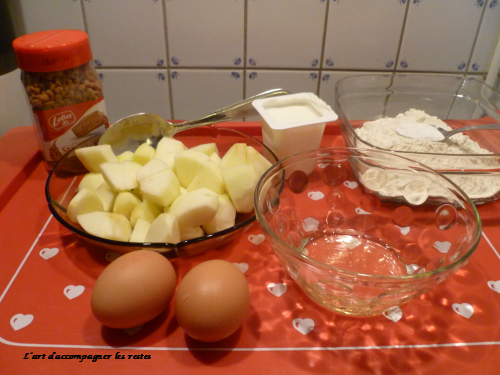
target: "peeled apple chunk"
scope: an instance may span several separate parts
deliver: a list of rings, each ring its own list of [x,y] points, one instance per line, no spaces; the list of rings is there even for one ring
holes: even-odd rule
[[[145,143],[138,147],[135,152],[127,151],[116,157],[109,145],[93,146],[77,150],[77,155],[89,171],[79,183],[78,192],[68,207],[69,220],[77,221],[90,233],[100,237],[125,241],[127,237],[131,242],[165,242],[174,243],[215,233],[234,226],[237,213],[250,213],[253,209],[254,191],[258,180],[264,171],[271,167],[271,163],[253,147],[243,143],[234,143],[221,158],[216,142],[201,144],[188,149],[181,141],[164,136],[155,148]],[[99,213],[94,216],[84,216],[91,213]]]
[[[199,189],[204,187],[209,189],[217,193],[217,194],[221,194],[225,192],[225,187],[221,172],[221,170],[219,166],[211,160],[207,160],[195,176],[187,188],[187,191],[191,191]]]
[[[117,196],[114,203],[112,213],[119,213],[123,215],[129,219],[132,211],[135,206],[142,202],[136,195],[130,192],[120,192]]]
[[[174,158],[175,162],[175,172],[178,178],[181,185],[187,188],[198,172],[203,166],[206,161],[209,160],[209,156],[201,152],[190,150],[186,150],[177,153]]]
[[[87,189],[95,191],[104,181],[104,179],[101,173],[90,172],[86,174],[85,174],[81,181],[80,182],[78,187],[78,191],[82,190],[83,189]]]
[[[118,157],[114,153],[110,145],[97,145],[95,146],[87,147],[74,150],[76,155],[80,161],[89,172],[100,172],[101,170],[100,166],[105,162],[119,162]]]
[[[161,212],[157,205],[147,200],[144,200],[132,209],[130,216],[130,221],[131,225],[135,227],[138,219],[140,218],[148,222],[148,223],[152,223],[161,213]]]
[[[181,141],[168,137],[163,137],[158,143],[156,149],[156,154],[157,156],[161,156],[170,153],[177,153],[177,152],[186,150],[187,148]]]
[[[230,168],[235,166],[242,165],[246,164],[247,156],[247,150],[246,152],[247,145],[244,143],[234,143],[231,147],[227,152],[222,158],[220,163],[220,167],[222,170]]]
[[[128,242],[132,232],[132,227],[128,219],[124,215],[113,213],[96,211],[94,212],[82,214],[77,216],[77,221],[85,231],[95,236],[111,240]]]
[[[206,188],[202,188],[181,195],[172,203],[169,212],[177,218],[180,226],[196,227],[204,224],[212,220],[215,216],[219,207],[218,194]]]
[[[162,213],[152,222],[147,233],[145,238],[145,242],[179,243],[180,241],[180,236],[179,225],[177,220],[175,216],[169,213]]]
[[[178,152],[186,150],[187,148],[181,141],[168,137],[163,137],[159,142],[156,149],[156,155],[155,157],[164,161],[168,164],[169,167],[173,169],[175,164],[175,156]]]
[[[188,227],[184,226],[179,228],[180,230],[180,241],[184,241],[187,240],[204,236],[205,234],[203,230],[200,226],[196,227]]]
[[[180,194],[180,186],[178,178],[172,170],[169,168],[141,180],[140,185],[143,196],[143,198],[165,207],[170,205]]]
[[[215,143],[208,143],[204,144],[197,145],[189,149],[192,150],[205,153],[206,155],[210,157],[214,153],[218,155],[219,154],[218,149]]]
[[[148,162],[155,157],[156,152],[155,148],[150,145],[146,143],[142,143],[136,150],[133,155],[133,161],[138,163],[142,165],[144,165]]]
[[[77,223],[77,216],[83,214],[96,211],[103,211],[104,207],[102,202],[98,195],[94,191],[87,189],[82,189],[76,194],[70,202],[67,209],[67,213],[70,220]]]
[[[261,175],[268,169],[272,166],[272,163],[271,163],[260,153],[251,146],[247,146],[247,157],[246,164],[250,165],[255,163],[259,168],[259,174]]]
[[[134,154],[132,151],[124,151],[124,152],[117,156],[119,160],[119,161],[132,160],[133,160]]]
[[[138,187],[138,184],[136,176],[137,171],[143,166],[138,163],[128,160],[121,162],[106,162],[100,165],[105,180],[110,187],[112,189],[116,191],[129,191]]]
[[[210,160],[212,161],[216,164],[220,166],[221,160],[220,156],[218,154],[214,153],[210,155]]]
[[[245,164],[222,170],[222,175],[226,186],[226,190],[237,211],[241,213],[250,213],[254,207],[253,198],[254,200],[254,192],[259,176],[256,171],[254,166]]]
[[[151,224],[145,220],[141,218],[138,218],[136,222],[130,238],[129,241],[132,242],[145,242],[146,235],[149,229]]]
[[[168,153],[161,155],[158,153],[157,153],[155,158],[164,161],[170,168],[174,170],[175,166],[175,155],[178,153]]]
[[[140,185],[140,181],[148,177],[167,169],[170,169],[167,163],[162,160],[158,158],[153,158],[136,172],[136,177]]]
[[[211,221],[207,223],[202,225],[204,232],[208,234],[212,234],[223,230],[231,227],[235,225],[236,210],[228,195],[227,194],[223,194],[219,196],[219,208],[215,216]]]
[[[106,182],[103,182],[95,191],[101,200],[104,206],[103,210],[107,212],[111,212],[116,198],[118,194],[118,192],[112,190]]]

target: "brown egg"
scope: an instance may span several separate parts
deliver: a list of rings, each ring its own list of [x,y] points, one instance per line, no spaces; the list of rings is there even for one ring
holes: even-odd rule
[[[174,294],[176,286],[176,275],[172,264],[163,256],[153,251],[145,250],[140,250],[128,253],[118,258],[105,268],[98,278],[94,286],[91,297],[91,309],[97,319],[106,326],[114,328],[130,328],[145,323],[158,315],[167,308]]]
[[[177,319],[180,325],[189,336],[200,341],[209,342],[219,341],[233,334],[241,325],[245,318],[250,302],[250,293],[248,283],[242,272],[232,263],[222,260],[210,260],[197,265],[188,272],[179,284],[175,298],[175,309]]]

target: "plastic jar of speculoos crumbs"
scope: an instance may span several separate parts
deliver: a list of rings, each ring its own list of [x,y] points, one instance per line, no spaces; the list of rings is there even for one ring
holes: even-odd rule
[[[92,54],[87,33],[79,30],[50,30],[25,35],[13,40],[13,46],[18,64],[22,72],[21,76],[34,116],[34,120],[39,136],[40,146],[47,168],[51,169],[63,155],[81,143],[90,145],[97,144],[99,137],[109,125],[101,83],[92,62]]]

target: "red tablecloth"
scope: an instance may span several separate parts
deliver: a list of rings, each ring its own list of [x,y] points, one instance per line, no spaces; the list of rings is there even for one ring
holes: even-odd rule
[[[464,268],[422,297],[403,306],[399,314],[366,318],[354,318],[333,314],[310,301],[286,274],[278,262],[256,223],[238,239],[222,248],[212,250],[198,257],[172,261],[180,279],[194,264],[211,258],[225,259],[237,264],[246,276],[251,288],[251,309],[242,327],[236,334],[221,342],[210,344],[199,343],[186,336],[176,322],[172,306],[153,321],[132,330],[114,330],[101,326],[91,313],[89,300],[94,282],[114,254],[79,241],[51,216],[44,197],[44,186],[48,174],[41,162],[34,131],[30,126],[12,129],[0,141],[0,374],[49,374],[60,373],[87,374],[93,371],[123,374],[133,373],[204,374],[215,371],[219,374],[333,374],[499,374],[497,360],[500,350],[500,202],[478,207],[483,223],[483,237],[477,250]],[[328,125],[322,146],[344,146],[336,125]],[[260,137],[258,123],[234,123],[227,125]]]

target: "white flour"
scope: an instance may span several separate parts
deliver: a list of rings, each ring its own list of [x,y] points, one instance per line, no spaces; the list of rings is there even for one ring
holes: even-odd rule
[[[493,153],[482,148],[467,136],[459,133],[442,142],[436,142],[419,139],[411,139],[398,134],[395,129],[398,125],[409,122],[419,122],[438,126],[447,130],[452,129],[437,117],[431,116],[420,110],[412,109],[398,115],[394,118],[383,118],[373,121],[365,122],[361,128],[356,129],[357,136],[372,145],[389,150],[425,154],[404,154],[404,156],[422,163],[436,170],[444,170],[449,169],[458,170],[500,168],[498,157],[490,157],[472,158],[470,154],[477,154],[487,155]],[[470,198],[488,198],[500,191],[500,176],[495,174],[491,175],[484,174],[464,175],[447,174],[446,176],[462,188]],[[462,155],[469,154],[468,156],[458,156],[446,157],[431,154],[449,154]],[[357,147],[366,147],[366,145],[358,141]]]
[[[434,141],[444,141],[444,135],[435,127],[426,123],[412,121],[410,122],[406,122],[399,125],[394,130],[399,134],[408,138],[414,139]]]

